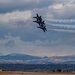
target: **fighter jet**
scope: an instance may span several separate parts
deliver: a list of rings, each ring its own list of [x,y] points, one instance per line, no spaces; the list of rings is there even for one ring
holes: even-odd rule
[[[45,21],[42,21],[39,27],[36,27],[42,29],[45,33],[47,31],[46,26],[44,22]]]
[[[36,15],[37,16],[32,18],[36,18],[36,21],[32,21],[38,23],[40,26],[40,24],[42,21],[41,15],[40,17],[37,13]]]

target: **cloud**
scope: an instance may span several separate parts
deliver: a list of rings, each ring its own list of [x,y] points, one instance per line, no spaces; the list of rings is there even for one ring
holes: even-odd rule
[[[0,0],[0,51],[1,49],[0,53],[5,54],[11,53],[15,53],[15,52],[33,55],[44,56],[49,55],[47,56],[65,55],[74,54],[75,44],[75,39],[74,41],[75,33],[75,25],[74,27],[75,21],[75,9],[74,11],[75,5],[75,1],[73,0],[37,0],[39,1],[35,0]],[[37,28],[38,24],[31,22],[36,19],[31,18],[37,14],[35,13],[37,13],[42,16],[42,19],[45,20],[45,21],[48,31],[45,33],[40,29]]]
[[[53,5],[48,7],[49,9],[52,8],[57,10],[62,9],[63,5],[64,4],[55,4],[57,5]]]
[[[74,54],[74,52],[72,52],[74,48],[74,46],[66,46],[66,44],[64,49],[63,50],[64,45],[52,46],[44,46],[41,44],[47,44],[48,42],[49,41],[45,41],[37,40],[32,42],[28,41],[30,42],[26,41],[22,41],[20,37],[13,37],[10,35],[5,35],[5,38],[4,39],[0,39],[0,45],[1,53],[6,54],[13,53],[17,52],[15,53],[23,53],[32,55],[37,56],[46,56],[44,55],[50,56],[63,55],[65,55],[69,53],[72,54]],[[71,48],[71,52],[70,50]],[[65,49],[65,53],[64,51]]]
[[[64,1],[66,0],[60,0],[62,1],[58,0],[49,0],[51,1],[47,0],[46,1],[42,0],[37,0],[39,1],[31,0],[20,0],[22,1],[18,0],[12,0],[14,1],[10,0],[2,0],[4,1],[1,0],[0,4],[1,3],[0,5],[1,9],[0,7],[0,11],[1,13],[5,12],[3,13],[12,12],[17,10],[21,11],[25,11],[29,10],[32,11],[36,11],[35,14],[37,12],[42,14],[42,16],[45,12],[45,16],[47,14],[48,15],[47,18],[49,15],[53,17],[50,18],[75,18],[74,16],[75,14],[73,13],[75,13],[74,8],[75,8],[74,1],[68,0]],[[73,12],[71,12],[72,10]]]
[[[51,1],[48,1],[48,0],[47,1],[39,0],[38,1],[35,1],[35,0],[14,0],[12,1],[12,0],[4,0],[2,1],[2,0],[0,1],[0,13],[12,12],[12,11],[21,10],[21,11],[24,11],[24,10],[32,10],[37,8],[41,8],[46,6],[47,7],[48,5],[51,4],[51,2],[53,2],[52,0]],[[48,1],[48,2],[47,2]]]
[[[75,13],[75,9],[74,11],[75,5],[75,4],[68,4],[70,3],[66,4],[62,4],[61,3],[57,4],[51,5],[48,7],[49,11],[51,12],[46,14],[50,15],[48,14],[53,15],[53,18],[62,19],[75,19],[75,15],[74,17]]]
[[[1,16],[0,21],[1,22],[9,22],[13,20],[20,20],[18,19],[22,20],[20,19],[25,20],[26,20],[30,18],[31,16],[31,11],[23,11],[25,12],[20,11],[17,11],[13,12],[4,14],[0,14],[0,18]]]
[[[34,41],[33,42],[23,41],[19,38],[21,37],[13,37],[10,35],[6,35],[5,38],[0,40],[0,48],[2,53],[4,54],[13,53],[13,52],[16,53],[14,52],[18,53],[22,53],[38,56],[36,55],[40,56],[38,55],[42,56],[43,55],[44,57],[45,53],[44,53],[47,49],[47,47],[41,46],[40,47],[40,43],[41,45],[46,43],[40,40]],[[41,55],[40,53],[41,51]]]
[[[15,27],[18,26],[26,26],[24,25],[28,22],[26,21],[29,21],[31,17],[31,11],[23,11],[25,12],[20,11],[17,11],[13,12],[4,14],[0,14],[0,18],[1,16],[0,20],[0,24],[3,26]]]
[[[3,13],[10,12],[18,10],[22,11],[27,10],[33,10],[39,8],[39,9],[46,8],[50,5],[56,4],[59,3],[66,3],[71,1],[65,0],[67,1],[63,0],[59,1],[61,0],[45,0],[47,1],[43,0],[37,0],[39,1],[31,0],[0,0],[0,13]]]
[[[0,3],[6,3],[10,2],[10,0],[0,0]]]

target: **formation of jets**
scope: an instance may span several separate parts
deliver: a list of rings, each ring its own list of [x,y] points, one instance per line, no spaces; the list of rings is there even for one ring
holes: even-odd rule
[[[36,21],[32,21],[39,24],[40,25],[36,28],[39,28],[43,30],[45,33],[47,31],[46,26],[44,21],[42,21],[42,17],[37,14],[36,15],[35,17],[32,17],[36,19]]]

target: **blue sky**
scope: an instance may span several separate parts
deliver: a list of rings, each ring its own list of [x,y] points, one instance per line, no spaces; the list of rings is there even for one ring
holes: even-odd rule
[[[62,56],[71,55],[75,55],[75,0],[0,0],[0,55],[4,54],[15,53],[19,53],[32,55],[37,56]],[[47,28],[48,31],[45,33],[40,29],[37,28],[38,24],[31,22],[34,20],[33,17],[33,16],[37,15],[35,14],[37,13],[42,16],[43,20],[45,20],[45,21]]]

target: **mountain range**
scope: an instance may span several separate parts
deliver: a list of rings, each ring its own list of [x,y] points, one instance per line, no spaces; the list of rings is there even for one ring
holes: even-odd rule
[[[67,56],[59,56],[45,57],[33,56],[24,54],[12,53],[13,54],[4,55],[0,56],[0,64],[75,64],[75,55]]]

